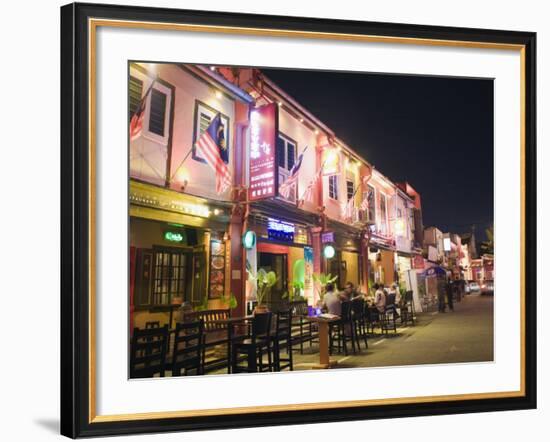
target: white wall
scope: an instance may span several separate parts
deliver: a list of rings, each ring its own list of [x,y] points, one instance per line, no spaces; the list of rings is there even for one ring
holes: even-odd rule
[[[18,331],[18,338],[4,341],[3,353],[12,355],[19,362],[16,370],[1,369],[0,388],[5,419],[0,431],[4,439],[12,441],[35,440],[39,441],[62,440],[58,435],[59,385],[59,263],[58,259],[59,241],[59,14],[58,7],[66,1],[50,0],[11,2],[4,6],[4,23],[0,29],[3,43],[3,62],[0,77],[0,84],[25,84],[40,112],[30,110],[28,97],[22,95],[20,88],[4,87],[1,107],[4,139],[4,154],[9,160],[2,163],[3,205],[18,216],[2,216],[2,279],[3,309],[7,312],[21,311],[23,299],[31,301],[24,315],[6,314],[1,324],[3,333]],[[372,2],[364,3],[350,0],[316,3],[290,1],[264,2],[245,0],[231,3],[215,0],[206,3],[194,0],[123,0],[125,4],[236,11],[365,20],[538,31],[539,152],[538,163],[539,188],[550,186],[550,175],[542,173],[549,154],[549,129],[542,124],[549,119],[550,89],[547,85],[550,74],[550,25],[546,2],[529,0],[523,2],[466,0],[448,3],[432,0]],[[550,246],[546,232],[542,228],[539,233],[539,406],[538,410],[322,424],[180,434],[150,435],[109,439],[124,441],[237,441],[252,440],[273,441],[307,439],[313,441],[330,441],[343,437],[365,436],[373,440],[402,436],[409,441],[435,442],[494,441],[516,441],[547,434],[549,418],[549,382],[545,374],[549,369],[549,352],[546,338],[550,331],[550,322],[541,320],[542,312],[550,309],[550,299],[542,295],[548,290],[547,278],[543,281],[543,260]],[[41,241],[33,250],[35,261],[41,263],[30,277],[27,266],[20,265],[28,260],[29,248],[21,246],[23,237],[16,232],[38,232]],[[539,226],[544,225],[543,216],[548,220],[549,205],[539,189]],[[30,363],[29,342],[36,339],[36,327],[40,327],[41,345],[35,347],[33,361],[42,360],[40,366]],[[21,281],[30,281],[32,290],[21,290]],[[5,167],[9,164],[24,164],[24,167]]]

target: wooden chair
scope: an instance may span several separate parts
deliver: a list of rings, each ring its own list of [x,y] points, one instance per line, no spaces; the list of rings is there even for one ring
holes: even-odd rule
[[[341,304],[341,316],[339,321],[331,324],[332,325],[329,338],[329,345],[330,353],[333,353],[334,341],[337,341],[337,351],[339,352],[343,349],[346,356],[348,355],[347,341],[351,341],[353,354],[357,353],[355,344],[356,342],[355,329],[351,309],[351,301],[343,301]]]
[[[415,324],[415,311],[414,304],[413,291],[406,291],[404,297],[404,301],[402,305],[401,312],[401,325],[408,325],[409,323],[414,326]]]
[[[291,330],[292,340],[292,345],[299,345],[300,353],[303,354],[304,346],[305,343],[309,343],[309,347],[312,347],[313,343],[318,342],[318,331],[313,327],[317,326],[311,322],[304,319],[304,317],[308,315],[308,308],[307,301],[294,301],[288,304],[292,314],[292,326]]]
[[[181,376],[183,371],[183,375],[189,375],[192,370],[197,375],[204,374],[204,323],[202,319],[197,320],[199,321],[182,323],[177,323],[174,335],[174,343],[171,361],[172,376]]]
[[[206,351],[218,346],[228,346],[228,324],[218,322],[230,318],[230,309],[213,309],[187,313],[183,316],[183,322],[194,322],[202,320],[204,325],[204,357],[206,357]],[[226,352],[223,357],[215,357],[208,360],[204,359],[204,370],[223,367],[229,364],[228,358]]]
[[[291,372],[293,369],[292,334],[292,311],[289,309],[285,311],[279,311],[276,315],[275,335],[273,337],[274,371],[280,371],[285,368],[289,368]],[[286,358],[281,358],[281,350],[285,350],[286,354]]]
[[[357,347],[359,351],[361,350],[360,343],[360,338],[364,340],[365,348],[368,348],[367,335],[368,332],[367,327],[367,323],[365,309],[365,301],[362,299],[356,299],[352,301],[351,307],[353,318],[353,323],[355,334],[356,339]]]
[[[232,344],[232,373],[246,372],[273,371],[272,354],[272,345],[271,330],[272,312],[265,313],[256,313],[252,321],[251,332],[250,336],[244,338]],[[246,355],[247,366],[239,365],[241,355]],[[267,367],[264,365],[263,360],[264,351],[267,353],[268,361]]]
[[[167,347],[169,336],[167,324],[162,327],[144,329],[134,328],[130,349],[130,378],[144,378],[153,377],[158,373],[160,377],[164,377],[165,373],[165,362]]]

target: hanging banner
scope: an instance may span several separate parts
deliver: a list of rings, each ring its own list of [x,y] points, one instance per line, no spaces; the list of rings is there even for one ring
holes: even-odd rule
[[[324,149],[322,153],[323,174],[324,176],[337,175],[340,173],[340,150],[337,148],[330,147]]]
[[[313,304],[313,272],[314,266],[313,259],[314,261],[313,247],[304,247],[304,296]]]
[[[255,201],[276,196],[278,192],[277,154],[276,141],[278,130],[278,106],[274,102],[251,110],[250,118],[249,173],[249,201]]]

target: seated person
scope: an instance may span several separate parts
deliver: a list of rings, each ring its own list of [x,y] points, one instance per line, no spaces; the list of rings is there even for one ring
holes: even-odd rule
[[[328,313],[339,316],[341,315],[341,298],[335,291],[334,284],[328,283],[326,286],[326,292],[323,299],[323,303]]]
[[[375,284],[374,286],[375,292],[375,298],[374,303],[377,309],[381,314],[385,311],[386,303],[386,293],[383,286],[379,284]]]
[[[348,281],[345,286],[344,293],[345,296],[347,300],[352,301],[358,299],[362,299],[363,297],[355,288],[353,283]]]

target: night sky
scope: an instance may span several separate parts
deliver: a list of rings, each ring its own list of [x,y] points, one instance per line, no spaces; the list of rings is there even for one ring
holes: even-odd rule
[[[464,233],[470,231],[472,223],[476,225],[476,237],[478,241],[486,239],[484,230],[493,223],[493,80],[370,74],[261,69],[265,74],[334,131],[336,135],[354,149],[394,182],[407,181],[421,194],[424,226],[434,225],[444,232]]]

